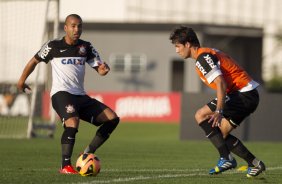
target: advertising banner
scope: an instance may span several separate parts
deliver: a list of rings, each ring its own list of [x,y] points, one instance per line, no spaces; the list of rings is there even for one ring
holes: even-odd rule
[[[123,92],[119,93],[115,92],[105,92],[101,93],[97,92],[89,92],[88,95],[102,102],[114,110],[118,115],[122,121],[131,122],[154,122],[175,123],[179,123],[180,121],[181,96],[180,93],[160,93],[148,92],[144,93],[132,92]],[[50,105],[50,100],[49,93],[45,93],[43,96],[43,115],[47,118],[49,115]]]

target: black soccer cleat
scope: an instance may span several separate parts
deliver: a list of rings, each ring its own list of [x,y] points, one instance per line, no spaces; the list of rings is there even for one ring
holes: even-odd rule
[[[250,178],[258,176],[260,174],[266,170],[265,164],[261,161],[260,160],[258,166],[252,167],[248,167],[247,173],[247,177]]]

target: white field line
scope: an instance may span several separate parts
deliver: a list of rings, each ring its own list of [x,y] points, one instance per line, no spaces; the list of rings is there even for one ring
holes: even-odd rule
[[[106,172],[165,172],[169,171],[178,172],[195,172],[193,173],[172,174],[164,174],[152,176],[145,176],[141,175],[134,177],[114,178],[116,179],[103,180],[87,182],[83,182],[73,183],[74,184],[95,184],[122,183],[135,181],[146,180],[158,179],[173,178],[189,177],[198,176],[208,176],[207,172],[206,174],[202,172],[207,170],[199,169],[195,169],[191,170],[185,169],[181,170],[175,169],[171,170],[165,169],[151,169],[145,170],[147,169],[135,170],[112,170],[108,169],[110,170],[103,170]],[[276,170],[282,170],[282,166],[277,166],[279,167],[271,167],[267,168],[267,171]],[[232,170],[231,171],[224,173],[227,174],[242,173],[242,171]]]
[[[134,181],[147,180],[157,179],[170,178],[186,177],[197,176],[203,176],[208,174],[203,174],[197,173],[199,174],[194,173],[196,174],[168,174],[153,176],[144,176],[130,177],[120,178],[108,180],[104,180],[88,182],[80,182],[75,184],[96,184],[119,183],[123,182],[122,183]]]

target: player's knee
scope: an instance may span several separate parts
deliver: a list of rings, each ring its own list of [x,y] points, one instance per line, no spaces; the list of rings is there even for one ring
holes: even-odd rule
[[[199,124],[203,121],[205,120],[201,109],[197,110],[197,112],[195,114],[195,118],[198,124]]]
[[[77,117],[73,117],[69,118],[67,120],[63,121],[64,126],[65,128],[68,127],[72,127],[77,128],[79,124],[79,118]]]
[[[228,137],[229,133],[223,132],[221,131],[223,138],[226,139]]]
[[[205,120],[203,121],[198,125],[204,130],[204,131],[206,135],[207,138],[210,138],[218,134],[220,134],[220,129],[217,127],[212,127],[212,124],[207,121],[209,120]]]
[[[224,139],[226,139],[229,134],[231,133],[234,128],[233,127],[226,119],[222,119],[220,129]]]
[[[64,144],[70,144],[74,145],[75,141],[75,137],[77,132],[78,132],[78,129],[77,128],[69,127],[65,127],[64,131],[61,138],[61,143]]]
[[[97,132],[97,135],[102,136],[100,137],[108,138],[110,135],[115,129],[119,123],[120,119],[121,118],[117,117],[113,119],[103,123],[100,127]]]

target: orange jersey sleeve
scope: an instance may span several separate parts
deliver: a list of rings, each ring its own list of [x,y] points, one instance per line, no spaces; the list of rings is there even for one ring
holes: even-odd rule
[[[216,85],[213,81],[217,76],[222,75],[225,80],[227,84],[227,87],[226,92],[228,93],[242,89],[244,87],[252,80],[245,70],[242,69],[236,62],[236,61],[226,54],[218,50],[217,50],[210,48],[198,48],[197,52],[196,61],[196,71],[199,76],[203,81],[203,82],[211,88],[216,90]]]

